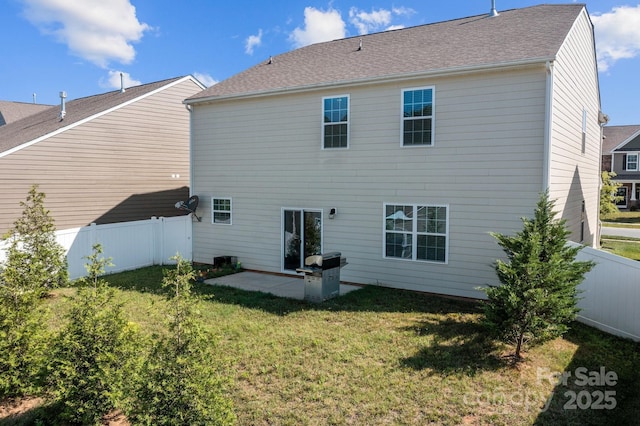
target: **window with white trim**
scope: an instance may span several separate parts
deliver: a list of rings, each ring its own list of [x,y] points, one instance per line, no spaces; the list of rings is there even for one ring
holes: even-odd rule
[[[384,203],[384,257],[404,259],[418,261],[427,261],[444,263],[448,262],[448,206],[442,205],[394,204]]]
[[[637,171],[638,169],[638,154],[626,154],[625,166],[624,170],[629,171]]]
[[[338,148],[348,148],[349,144],[349,95],[343,95],[335,97],[323,97],[323,123],[322,127],[323,149]]]
[[[231,198],[220,198],[212,197],[212,224],[219,224],[232,225],[232,202]]]
[[[434,87],[425,87],[423,88],[404,89],[402,92],[402,120],[401,127],[402,131],[401,140],[403,146],[429,146],[433,145],[434,135],[433,129],[434,109]]]

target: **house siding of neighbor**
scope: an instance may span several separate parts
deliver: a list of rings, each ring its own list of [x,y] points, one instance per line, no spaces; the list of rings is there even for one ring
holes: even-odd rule
[[[185,100],[192,108],[192,193],[199,196],[203,221],[194,224],[194,261],[208,262],[220,255],[236,256],[246,269],[295,274],[295,268],[309,253],[339,251],[349,262],[341,271],[341,280],[467,297],[484,297],[477,287],[497,283],[492,263],[504,255],[489,232],[514,233],[521,229],[521,217],[531,216],[542,191],[548,187],[571,231],[571,239],[592,246],[596,239],[600,127],[598,85],[592,27],[584,5],[561,5],[505,11],[495,18],[480,16],[311,45],[270,59]],[[428,144],[403,145],[403,130],[432,122],[432,135],[415,130],[415,138],[426,137]],[[402,115],[407,108],[424,114],[415,121]],[[583,109],[587,111],[584,155],[582,151]]]
[[[175,209],[175,203],[189,197],[189,113],[182,101],[205,87],[190,75],[128,88],[124,92],[116,91],[65,102],[66,116],[60,121],[60,106],[55,106],[0,127],[0,200],[0,234],[6,232],[23,211],[19,203],[24,200],[32,184],[38,184],[40,190],[46,194],[45,207],[49,209],[58,230],[80,227],[95,223],[100,224],[147,219],[153,216],[172,216],[185,214]]]
[[[626,125],[622,126],[606,126],[604,129],[604,138],[602,144],[602,170],[617,173],[613,180],[621,184],[618,194],[623,198],[617,203],[619,208],[626,209],[635,209],[640,207],[640,125]]]

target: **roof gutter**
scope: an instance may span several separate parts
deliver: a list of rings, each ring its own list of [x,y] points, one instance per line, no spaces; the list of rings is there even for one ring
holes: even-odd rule
[[[374,83],[385,83],[418,79],[448,76],[462,75],[486,71],[518,69],[552,62],[555,58],[542,57],[518,61],[469,66],[453,67],[433,70],[382,76],[373,78],[363,78],[351,80],[326,82],[304,86],[277,88],[269,90],[243,93],[239,94],[219,95],[190,99],[186,99],[183,103],[188,105],[203,104],[224,100],[253,98],[283,94],[288,94],[299,93],[317,90],[330,87],[335,88],[346,86],[357,86],[368,85]]]

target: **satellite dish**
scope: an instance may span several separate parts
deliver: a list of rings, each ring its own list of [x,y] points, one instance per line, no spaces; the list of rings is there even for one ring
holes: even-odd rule
[[[199,197],[193,194],[186,202],[182,201],[178,201],[175,205],[175,208],[192,213],[195,218],[200,222],[202,217],[198,217],[195,212],[199,202]]]
[[[187,200],[187,209],[193,212],[195,212],[199,202],[199,200],[198,196],[194,195]]]

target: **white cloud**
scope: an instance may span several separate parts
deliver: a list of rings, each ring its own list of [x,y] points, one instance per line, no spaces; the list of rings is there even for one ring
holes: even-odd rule
[[[603,14],[593,14],[591,18],[595,28],[595,33],[598,61],[599,71],[603,72],[608,70],[617,60],[634,58],[640,54],[640,4],[634,7],[626,6],[614,7],[611,11]]]
[[[417,12],[414,9],[405,7],[394,7],[392,10],[395,15],[402,16],[406,16],[408,17],[413,15]]]
[[[245,44],[245,53],[252,55],[255,47],[259,47],[261,45],[262,41],[262,33],[263,35],[262,29],[259,29],[258,34],[256,35],[251,35],[246,39]]]
[[[374,32],[388,25],[391,21],[391,12],[385,9],[373,10],[370,13],[359,10],[353,6],[349,12],[349,17],[352,24],[357,28],[360,35],[368,34],[370,32]]]
[[[194,72],[193,75],[195,78],[207,87],[209,87],[213,85],[218,83],[218,81],[216,80],[208,74],[196,72]]]
[[[71,53],[87,60],[105,69],[112,60],[125,64],[131,63],[135,57],[135,51],[131,43],[140,41],[145,31],[152,29],[146,24],[138,21],[135,8],[128,0],[85,0],[73,2],[61,0],[24,0],[26,7],[24,12],[27,19],[44,33],[53,35],[61,42],[67,45]]]
[[[326,11],[321,10],[311,7],[306,7],[304,11],[305,21],[305,25],[303,29],[298,27],[291,33],[290,38],[295,47],[300,47],[315,43],[344,38],[346,34],[346,25],[341,16],[340,12],[331,8]]]
[[[352,7],[349,12],[349,17],[351,24],[357,28],[359,34],[362,35],[367,34],[372,32],[385,31],[404,28],[404,25],[397,24],[391,25],[394,16],[409,16],[415,13],[413,9],[401,7],[399,8],[393,8],[390,10],[383,9],[373,10],[370,12],[366,12],[355,7]]]
[[[122,75],[122,82],[125,88],[136,86],[142,84],[141,82],[132,78],[130,74],[125,72],[114,70],[109,70],[107,79],[102,79],[99,81],[99,85],[104,88],[113,89],[121,89],[121,73]]]

